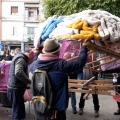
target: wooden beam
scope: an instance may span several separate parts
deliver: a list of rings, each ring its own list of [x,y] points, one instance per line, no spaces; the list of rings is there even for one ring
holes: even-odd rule
[[[88,89],[92,89],[105,90],[114,90],[114,86],[106,85],[98,85],[90,84],[84,87],[84,88]],[[68,88],[76,88],[77,89],[82,87],[82,84],[80,84],[68,83]]]
[[[94,80],[90,83],[99,84],[113,84],[113,81],[111,80]],[[68,79],[68,82],[71,83],[83,83],[87,81],[88,80],[82,80],[72,79]]]
[[[74,89],[69,89],[69,92],[74,92],[85,93],[96,94],[107,95],[111,95],[111,92],[103,91],[99,91],[87,90]]]
[[[96,45],[92,43],[91,43],[87,46],[89,47],[96,52],[103,53],[105,53],[109,56],[114,57],[118,59],[120,58],[120,54],[113,51],[100,46]]]

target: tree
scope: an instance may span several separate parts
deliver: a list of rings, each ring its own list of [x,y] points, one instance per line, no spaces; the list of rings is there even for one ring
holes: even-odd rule
[[[117,16],[120,16],[120,9],[119,11],[120,5],[120,0],[42,0],[41,2],[42,8],[43,6],[43,11],[45,18],[47,18],[54,15],[60,16],[63,15],[69,15],[71,14],[80,12],[84,10],[90,9],[94,10],[99,9],[107,11]]]

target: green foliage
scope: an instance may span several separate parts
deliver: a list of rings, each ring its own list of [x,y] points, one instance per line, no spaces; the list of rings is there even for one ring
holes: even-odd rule
[[[47,18],[54,15],[59,15],[57,16],[64,15],[69,15],[71,14],[80,12],[84,10],[90,9],[94,10],[99,9],[104,10],[110,12],[110,13],[120,17],[120,0],[40,0],[42,1],[41,3],[43,8],[43,12],[46,18]]]

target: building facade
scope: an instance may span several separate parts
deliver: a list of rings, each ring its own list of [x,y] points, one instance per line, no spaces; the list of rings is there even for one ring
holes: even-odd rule
[[[39,0],[2,0],[2,33],[1,40],[4,45],[4,48],[6,48],[6,46],[9,50],[14,49],[17,47],[21,47],[21,50],[24,51],[24,50],[33,46],[34,36],[38,27],[39,27],[40,14],[39,11]]]

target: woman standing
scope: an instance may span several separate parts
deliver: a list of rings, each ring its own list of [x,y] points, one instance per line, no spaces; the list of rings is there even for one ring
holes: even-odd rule
[[[4,53],[2,57],[2,60],[9,61],[13,60],[12,59],[12,55],[11,57],[10,53],[8,49],[6,49],[5,48]]]

